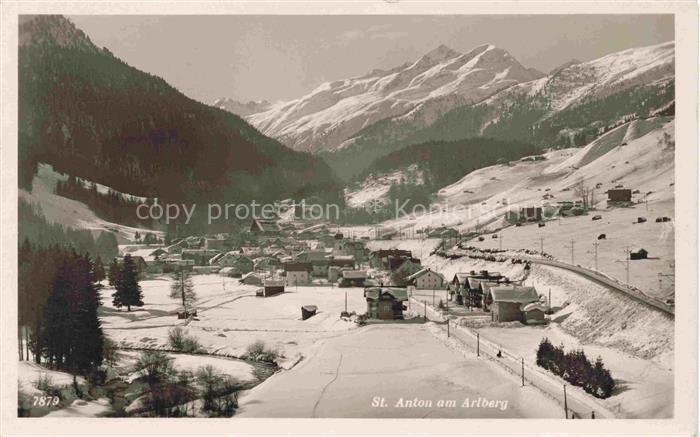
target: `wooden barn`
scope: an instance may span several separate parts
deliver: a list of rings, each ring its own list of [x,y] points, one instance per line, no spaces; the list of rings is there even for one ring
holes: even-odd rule
[[[264,281],[263,288],[259,289],[256,293],[256,295],[264,297],[268,297],[283,293],[284,293],[285,289],[285,281],[277,279],[268,279]]]
[[[638,260],[647,259],[648,257],[648,251],[642,248],[635,252],[630,252],[629,257],[630,255],[630,260]]]
[[[407,288],[397,287],[373,287],[371,288],[366,288],[364,292],[364,296],[367,302],[367,315],[370,319],[393,320],[398,320],[403,319],[404,302],[408,300]]]
[[[611,189],[607,191],[608,198],[608,202],[631,202],[632,198],[632,189],[614,188],[616,189]]]

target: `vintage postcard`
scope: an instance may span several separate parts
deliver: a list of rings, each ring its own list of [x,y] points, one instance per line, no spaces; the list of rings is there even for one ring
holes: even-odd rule
[[[698,9],[696,3],[406,3],[396,2],[356,3],[66,3],[8,2],[2,4],[2,435],[113,434],[581,434],[692,435],[697,426],[697,185]]]

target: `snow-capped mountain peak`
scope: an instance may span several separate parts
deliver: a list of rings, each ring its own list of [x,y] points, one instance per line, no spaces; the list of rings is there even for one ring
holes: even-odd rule
[[[375,70],[363,76],[324,83],[305,96],[295,100],[274,105],[257,113],[246,116],[248,120],[267,135],[275,137],[292,148],[311,151],[328,151],[342,147],[343,142],[370,124],[389,117],[409,116],[418,108],[422,109],[420,123],[427,123],[438,114],[459,104],[477,102],[498,91],[518,83],[532,80],[542,76],[536,70],[525,68],[507,52],[490,44],[485,44],[463,54],[444,45],[439,46],[412,62],[387,70]]]

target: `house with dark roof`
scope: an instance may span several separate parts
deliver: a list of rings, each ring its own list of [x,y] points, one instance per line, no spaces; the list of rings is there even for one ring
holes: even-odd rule
[[[342,276],[338,283],[339,287],[364,287],[365,283],[368,278],[367,272],[363,270],[343,270],[340,272]]]
[[[402,287],[373,287],[364,289],[364,294],[367,304],[367,316],[371,319],[394,320],[399,319],[403,319],[404,302],[408,300],[408,296],[407,289]]]
[[[283,264],[284,269],[287,280],[287,285],[308,285],[311,281],[311,277],[312,265],[307,262],[290,262]]]
[[[378,268],[389,269],[389,258],[412,258],[412,252],[408,250],[394,249],[379,249],[370,253],[369,258],[371,267]]]
[[[263,284],[263,288],[256,291],[256,296],[267,297],[273,296],[279,294],[284,293],[285,289],[285,281],[278,279],[266,279]]]

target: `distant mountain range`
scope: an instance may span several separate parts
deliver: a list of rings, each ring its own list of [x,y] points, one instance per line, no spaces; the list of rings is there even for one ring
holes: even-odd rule
[[[523,66],[507,52],[492,45],[479,46],[464,55],[442,45],[415,61],[387,71],[376,70],[364,76],[323,84],[309,94],[296,100],[272,105],[261,112],[246,115],[246,119],[263,132],[294,148],[320,154],[343,179],[350,179],[371,166],[373,161],[409,145],[432,141],[453,140],[484,136],[512,140],[528,141],[541,148],[584,144],[627,119],[642,117],[674,101],[674,42],[669,42],[653,46],[629,49],[586,62],[572,60],[545,74]]]
[[[290,149],[263,134],[236,115],[195,101],[182,94],[160,78],[135,69],[112,55],[108,50],[96,47],[84,33],[61,15],[21,16],[19,27],[19,141],[20,185],[28,189],[39,162],[51,164],[57,170],[110,186],[119,191],[160,198],[165,201],[262,201],[313,196],[335,201],[340,197],[341,188],[327,164],[317,157]]]
[[[267,135],[277,138],[294,149],[315,152],[336,150],[343,147],[345,141],[363,128],[386,118],[400,116],[411,119],[413,113],[420,109],[420,116],[412,121],[417,124],[426,124],[435,119],[440,113],[458,105],[477,102],[504,88],[544,76],[541,72],[523,66],[507,52],[491,45],[485,45],[463,54],[441,45],[415,61],[389,70],[375,70],[363,76],[323,84],[309,94],[298,99],[273,105],[268,110],[246,116],[249,121]]]
[[[222,98],[217,100],[211,105],[213,106],[233,113],[242,117],[261,112],[267,111],[272,106],[271,103],[265,100],[259,101],[240,102],[229,98]]]

